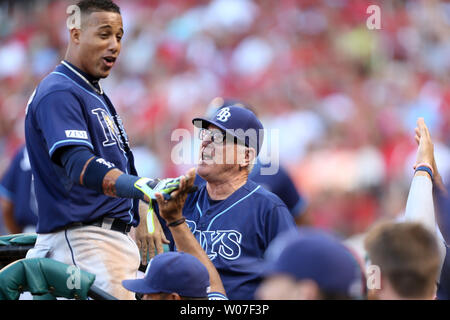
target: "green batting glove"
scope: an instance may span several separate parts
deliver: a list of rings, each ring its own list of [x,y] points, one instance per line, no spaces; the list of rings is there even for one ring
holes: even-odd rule
[[[178,189],[180,182],[180,178],[170,179],[172,178],[162,179],[163,180],[157,179],[141,178],[135,182],[134,186],[146,195],[151,199],[156,200],[155,194],[160,193],[164,196],[165,200],[170,200],[170,193]]]
[[[134,186],[149,197],[149,208],[147,214],[147,228],[149,233],[152,234],[155,230],[153,215],[154,211],[152,203],[152,199],[156,200],[155,193],[161,193],[167,201],[170,199],[170,193],[179,188],[180,178],[172,179],[157,179],[141,178],[135,182]]]

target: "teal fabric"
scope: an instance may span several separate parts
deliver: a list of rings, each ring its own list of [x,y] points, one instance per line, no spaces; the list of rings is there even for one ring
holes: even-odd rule
[[[24,234],[17,237],[12,238],[9,242],[12,244],[21,245],[30,245],[35,244],[37,236],[37,234]]]
[[[69,299],[78,299],[83,300],[87,299],[88,292],[95,280],[95,275],[66,264],[47,258],[37,258],[33,259],[23,259],[15,261],[4,268],[0,271],[0,300],[17,300],[22,292],[27,291],[34,295],[40,295],[46,299],[50,298],[41,295],[51,294],[54,297],[63,297]]]
[[[0,245],[5,245],[3,246],[10,245],[31,245],[35,243],[36,242],[37,234],[33,233],[21,233],[19,234],[13,234],[2,236],[0,236]]]

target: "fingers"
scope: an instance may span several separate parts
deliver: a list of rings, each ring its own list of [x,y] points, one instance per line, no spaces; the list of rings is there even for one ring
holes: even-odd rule
[[[194,168],[190,168],[192,169],[189,169],[185,176],[187,176],[185,177],[189,180],[192,180],[190,179],[194,180],[196,172],[196,169]]]
[[[165,199],[164,198],[162,194],[160,193],[155,193],[156,200],[158,205],[160,208],[163,207]]]
[[[149,236],[147,237],[148,247],[148,255],[149,259],[152,259],[155,255],[155,250],[154,235],[156,234],[153,234],[153,236]],[[147,257],[147,253],[146,251],[146,255]]]
[[[164,233],[165,232],[161,232],[161,239],[162,243],[166,244],[170,244],[170,242],[166,237]]]
[[[420,135],[418,136],[420,137],[424,136],[425,137],[430,138],[430,136],[428,128],[425,123],[424,118],[420,117],[417,121],[418,130]],[[417,134],[417,131],[416,132]]]
[[[155,241],[157,255],[158,254],[164,253],[163,245],[162,244],[161,233],[157,233],[159,234],[155,234]]]
[[[147,265],[147,248],[148,250],[147,241],[145,240],[140,240],[138,246],[140,250],[141,260],[143,265]]]

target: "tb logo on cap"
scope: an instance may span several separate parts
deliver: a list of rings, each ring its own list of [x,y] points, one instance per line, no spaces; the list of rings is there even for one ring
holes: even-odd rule
[[[228,121],[229,117],[231,116],[230,109],[229,107],[225,107],[220,110],[216,117],[218,121],[224,122]]]

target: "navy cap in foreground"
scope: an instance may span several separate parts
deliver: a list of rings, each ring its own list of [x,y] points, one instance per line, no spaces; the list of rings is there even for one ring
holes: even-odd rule
[[[297,280],[303,280],[310,279],[317,283],[321,290],[328,293],[341,294],[357,299],[362,297],[363,293],[363,278],[361,269],[356,259],[347,247],[341,244],[339,240],[324,232],[310,228],[299,228],[298,232],[295,236],[291,231],[280,251],[279,255],[272,261],[268,262],[265,272],[265,276],[277,274],[285,274],[291,276]]]
[[[178,252],[166,252],[155,256],[150,262],[147,268],[144,278],[140,279],[127,280],[123,280],[122,284],[126,289],[134,292],[143,294],[160,293],[176,293],[184,297],[203,298],[208,296],[208,288],[210,285],[208,272],[205,266],[196,258],[188,253]]]

